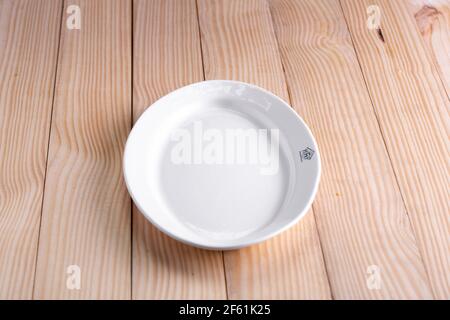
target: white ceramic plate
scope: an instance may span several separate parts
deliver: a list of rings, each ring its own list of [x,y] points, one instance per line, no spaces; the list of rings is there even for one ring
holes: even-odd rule
[[[140,211],[159,229],[173,238],[198,247],[212,249],[230,249],[239,248],[268,239],[296,223],[308,210],[316,193],[320,177],[320,159],[317,145],[308,127],[286,102],[264,89],[245,83],[233,81],[214,80],[196,83],[176,90],[158,100],[144,112],[131,131],[126,144],[124,158],[124,175],[129,192]]]

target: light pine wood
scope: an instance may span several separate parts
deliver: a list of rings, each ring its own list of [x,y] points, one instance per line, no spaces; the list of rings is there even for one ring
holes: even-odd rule
[[[409,10],[409,15],[414,17],[418,28],[425,44],[431,55],[433,61],[436,65],[440,76],[444,84],[448,96],[450,96],[450,0],[410,0],[405,2],[405,7],[400,8],[403,10]]]
[[[422,8],[422,13],[416,16],[419,20],[419,27],[414,16],[408,14],[407,1],[343,1],[343,7],[374,105],[409,216],[411,220],[435,297],[442,299],[450,299],[450,233],[449,178],[450,174],[449,151],[449,111],[450,104],[430,52],[422,40],[420,30],[424,31],[425,20],[423,10],[434,11],[430,7]],[[378,5],[382,11],[381,31],[386,41],[381,41],[372,31],[358,26],[363,22],[362,17],[369,3]],[[449,66],[437,58],[438,65],[443,64],[443,70]]]
[[[52,122],[48,163],[34,294],[36,299],[72,299],[76,298],[103,299],[131,298],[131,204],[122,176],[122,165],[123,147],[131,125],[131,2],[124,0],[77,0],[65,2],[65,8],[72,3],[80,6],[82,21],[81,30],[70,30],[65,27],[65,17],[63,21],[57,76],[55,103]],[[68,277],[67,268],[71,265],[78,265],[81,271],[81,290],[69,290],[66,285]]]
[[[205,73],[206,79],[228,79],[244,81],[256,84],[273,92],[285,100],[289,100],[280,58],[273,29],[269,7],[267,1],[261,0],[238,1],[210,0],[199,0],[198,5]],[[269,241],[243,249],[224,253],[228,294],[229,299],[326,299],[331,297],[313,214],[311,211],[302,221],[281,235]]]
[[[201,48],[195,0],[173,1],[161,0],[153,1],[139,0],[134,2],[134,86],[133,101],[134,121],[150,105],[160,97],[179,87],[203,80]],[[160,232],[148,222],[138,210],[134,207],[133,224],[133,299],[226,299],[226,293],[222,253],[197,249],[174,240]]]
[[[450,0],[0,0],[0,299],[286,299],[450,298],[449,140],[450,80]],[[149,105],[170,91],[193,82],[205,79],[233,79],[253,83],[269,90],[291,103],[316,135],[322,158],[322,180],[311,212],[295,226],[267,242],[239,250],[223,252],[196,249],[173,240],[153,227],[130,202],[122,176],[123,145],[132,125]],[[81,6],[81,30],[66,29],[67,7],[72,4]],[[368,6],[379,5],[382,14],[380,29],[367,29]],[[68,290],[68,266],[79,265],[81,273],[81,290]],[[379,266],[381,286],[378,291],[374,284],[370,266]]]
[[[432,298],[427,277],[383,141],[340,6],[339,1],[311,0],[297,1],[275,0],[270,2],[276,31],[285,67],[293,105],[311,127],[316,136],[321,152],[323,169],[320,189],[314,205],[314,210],[334,299],[395,298]],[[379,290],[370,286],[371,278],[367,271],[370,266],[379,266],[381,283]],[[366,17],[365,11],[359,14]]]
[[[53,92],[55,76],[61,6],[60,1],[32,1],[0,0],[0,176],[0,299],[30,299],[32,295],[44,179]]]

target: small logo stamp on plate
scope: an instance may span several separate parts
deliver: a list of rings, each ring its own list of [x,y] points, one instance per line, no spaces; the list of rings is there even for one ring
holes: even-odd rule
[[[308,147],[306,149],[299,151],[301,161],[303,162],[305,160],[311,160],[314,155],[315,151],[312,149]]]

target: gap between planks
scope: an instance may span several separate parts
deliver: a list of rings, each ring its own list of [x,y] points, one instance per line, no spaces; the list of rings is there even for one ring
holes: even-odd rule
[[[51,106],[50,117],[50,123],[48,135],[47,148],[46,159],[45,164],[44,181],[42,191],[42,197],[40,213],[37,243],[34,270],[33,283],[31,295],[32,295],[32,300],[34,300],[36,280],[36,273],[38,261],[38,256],[40,240],[41,235],[42,217],[43,210],[47,177],[48,160],[49,156],[50,144],[51,131],[52,131],[53,112],[55,101],[56,92],[56,88],[58,73],[58,66],[60,50],[62,29],[63,27],[64,7],[64,0],[60,0],[61,4],[60,17],[60,25],[58,37],[58,43],[56,55],[55,68],[55,75],[53,85],[53,93]]]

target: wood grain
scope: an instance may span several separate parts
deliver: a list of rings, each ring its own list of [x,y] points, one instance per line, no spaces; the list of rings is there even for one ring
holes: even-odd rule
[[[75,0],[65,2],[65,8],[72,4],[80,5],[82,21],[81,30],[68,30],[63,21],[55,101],[50,140],[49,159],[42,217],[35,289],[35,299],[105,299],[130,298],[131,294],[131,211],[130,201],[122,176],[122,161],[124,143],[130,128],[131,112],[131,2],[123,0]],[[65,285],[69,275],[66,268],[72,264],[81,267],[81,290],[71,290]]]
[[[323,170],[321,184],[314,206],[322,246],[334,299],[356,299],[379,298],[397,299],[410,298],[432,298],[426,274],[383,141],[340,6],[338,1],[314,0],[297,1],[275,0],[270,2],[276,31],[285,67],[293,105],[311,127],[317,139],[321,152]],[[379,290],[371,280],[371,267],[379,268],[381,283]]]
[[[0,0],[0,299],[292,299],[363,299],[450,298],[449,142],[450,78],[450,0]],[[322,159],[322,182],[312,210],[301,222],[272,240],[240,250],[221,252],[200,250],[175,241],[154,228],[131,203],[122,178],[123,147],[131,125],[154,100],[181,86],[206,79],[233,79],[253,83],[271,91],[290,103],[310,126],[319,143]],[[81,30],[67,30],[68,6],[72,4],[81,6]],[[367,29],[368,5],[379,5],[382,15],[380,29]],[[70,290],[67,285],[69,265],[80,266],[81,290]],[[370,266],[379,267],[381,287],[376,287]]]
[[[198,4],[205,72],[206,79],[228,79],[244,81],[256,84],[273,92],[285,100],[289,100],[280,58],[273,29],[269,7],[266,1],[256,0],[243,1],[199,0]],[[224,253],[228,293],[229,299],[326,299],[331,297],[313,214],[311,211],[303,220],[294,227],[272,240],[244,249]]]
[[[440,77],[444,84],[448,96],[450,96],[450,9],[450,0],[409,0],[400,8],[413,17],[416,23],[426,47],[431,57],[437,68]]]
[[[203,80],[203,75],[199,33],[195,0],[173,1],[162,0],[152,1],[139,0],[134,2],[134,86],[133,101],[134,121],[150,105],[157,99],[175,89],[191,83]],[[223,265],[221,252],[205,251],[185,245],[166,236],[151,225],[137,209],[133,207],[133,299],[225,299],[226,293]]]
[[[449,111],[450,104],[430,52],[422,40],[420,30],[414,17],[408,13],[407,2],[395,1],[342,1],[343,7],[367,83],[382,130],[403,197],[405,205],[410,217],[435,297],[442,299],[450,299],[450,258],[449,182],[450,170],[449,155],[450,147],[448,138],[450,133]],[[382,11],[381,31],[384,35],[385,42],[381,41],[371,30],[359,27],[369,2],[378,5]],[[420,10],[433,10],[429,8]]]
[[[23,1],[0,0],[0,72],[1,76],[0,89],[0,169],[0,299],[30,299],[32,295],[39,227],[47,152],[47,147],[56,67],[59,27],[61,16],[61,3],[57,1],[38,2],[33,0]]]

